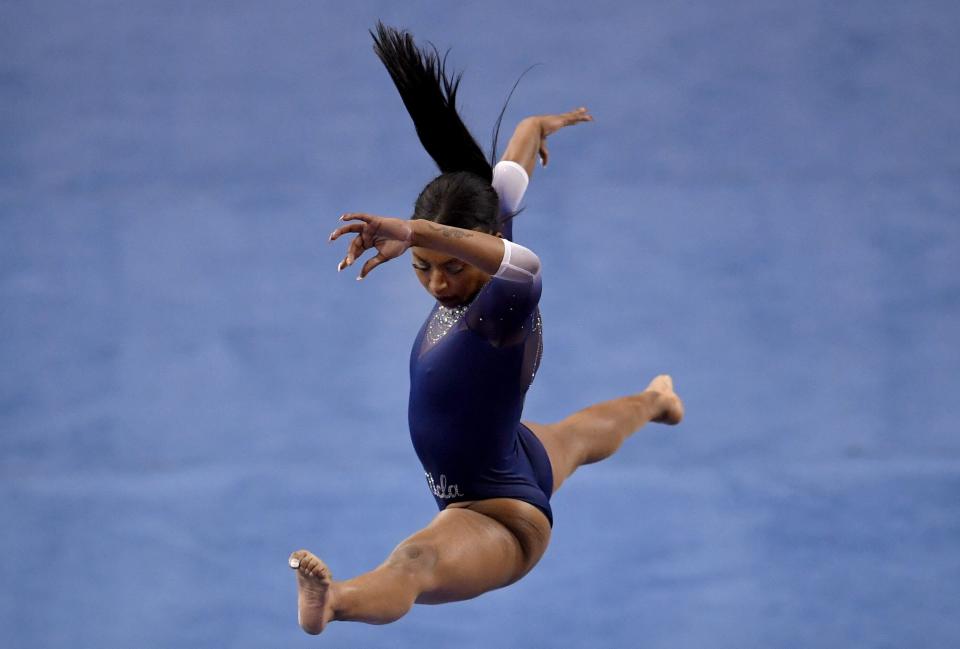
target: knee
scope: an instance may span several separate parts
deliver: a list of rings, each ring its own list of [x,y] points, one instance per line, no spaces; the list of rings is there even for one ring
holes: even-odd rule
[[[386,562],[389,567],[410,574],[420,574],[432,572],[438,560],[438,551],[432,544],[419,541],[404,541],[391,553]]]

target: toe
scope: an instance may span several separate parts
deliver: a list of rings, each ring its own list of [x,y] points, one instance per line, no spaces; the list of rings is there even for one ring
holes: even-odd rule
[[[301,549],[292,553],[291,554],[288,559],[288,565],[293,569],[297,569],[301,568],[306,564],[308,564],[312,556],[309,551]]]

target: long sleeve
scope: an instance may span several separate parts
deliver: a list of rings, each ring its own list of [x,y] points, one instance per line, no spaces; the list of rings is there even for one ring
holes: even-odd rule
[[[513,344],[524,339],[529,332],[528,320],[537,308],[542,289],[539,258],[534,252],[523,246],[512,242],[512,216],[518,208],[529,181],[527,174],[519,164],[509,161],[501,161],[494,169],[493,185],[500,199],[500,219],[508,218],[502,223],[501,232],[504,237],[504,256],[499,269],[483,289],[467,314],[467,323],[470,328],[482,334],[493,344],[499,346]]]

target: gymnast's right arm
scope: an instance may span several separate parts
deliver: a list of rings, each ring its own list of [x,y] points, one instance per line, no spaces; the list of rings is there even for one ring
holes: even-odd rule
[[[351,265],[369,248],[376,248],[378,254],[366,260],[357,279],[361,279],[377,266],[399,256],[409,247],[416,246],[442,252],[473,265],[493,277],[478,297],[467,321],[468,325],[496,346],[512,344],[522,338],[523,324],[536,308],[541,293],[540,260],[531,250],[503,238],[477,231],[437,224],[426,220],[405,220],[360,213],[342,215],[341,220],[350,222],[335,230],[330,236],[331,241],[347,233],[357,234],[350,243],[346,257],[338,266],[338,270]]]
[[[351,265],[368,249],[377,248],[377,254],[365,262],[358,279],[362,279],[377,266],[400,255],[409,247],[416,246],[445,253],[470,264],[493,276],[502,276],[513,268],[523,270],[522,276],[539,274],[539,261],[533,253],[525,248],[496,236],[477,231],[437,224],[426,220],[406,220],[360,213],[350,213],[342,216],[340,220],[348,222],[335,230],[330,236],[331,241],[349,233],[357,234],[350,242],[346,256],[338,266],[338,271]],[[517,273],[512,273],[509,278],[514,279]]]

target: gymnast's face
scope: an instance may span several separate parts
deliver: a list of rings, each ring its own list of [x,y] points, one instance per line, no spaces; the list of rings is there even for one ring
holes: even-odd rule
[[[455,307],[469,302],[489,280],[491,276],[478,268],[446,254],[420,247],[413,247],[411,250],[414,269],[419,280],[426,290],[445,307]]]

